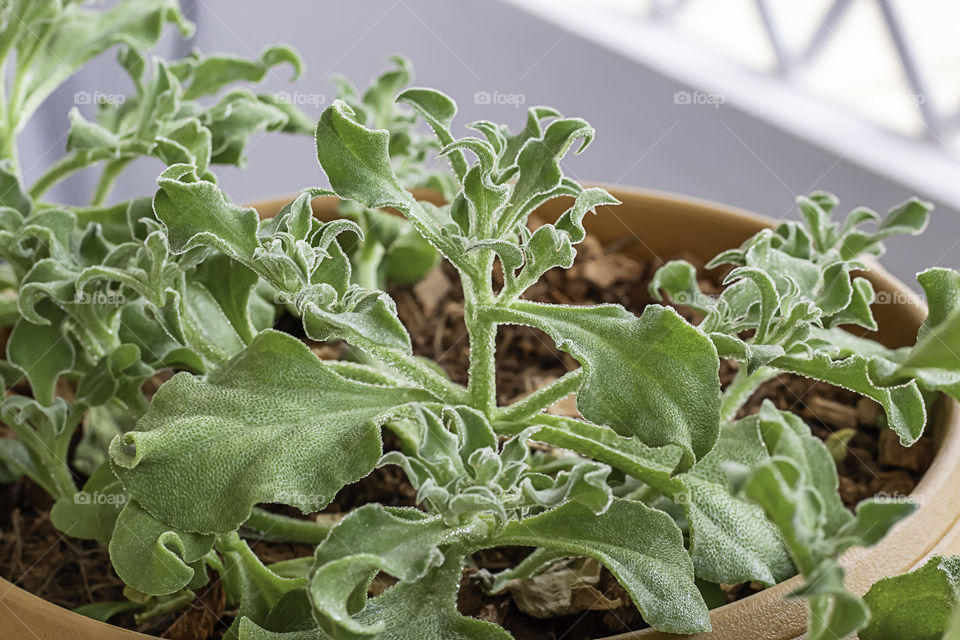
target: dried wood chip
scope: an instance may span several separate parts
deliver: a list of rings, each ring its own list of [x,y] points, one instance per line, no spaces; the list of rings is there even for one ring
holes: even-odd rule
[[[583,268],[583,278],[593,285],[603,288],[609,287],[616,283],[635,279],[637,274],[643,272],[641,265],[634,260],[624,255],[612,253],[599,256],[587,262]]]
[[[439,307],[440,303],[449,297],[451,289],[451,284],[443,269],[439,268],[434,268],[429,272],[427,276],[413,287],[413,292],[417,300],[420,304],[424,315],[428,316],[433,315]]]
[[[881,465],[896,467],[913,471],[922,471],[928,468],[934,456],[934,449],[933,442],[928,439],[920,439],[910,447],[905,447],[900,444],[898,436],[892,431],[884,428],[880,433],[877,459]]]
[[[879,424],[880,417],[882,414],[882,408],[878,403],[870,398],[862,397],[857,400],[856,407],[857,418],[860,424],[875,426]]]
[[[534,617],[543,619],[558,616],[571,615],[590,610],[605,611],[619,608],[624,603],[619,599],[610,599],[596,588],[600,581],[601,565],[592,558],[563,559],[552,565],[541,574],[528,578],[511,580],[506,586],[517,606],[521,611]]]
[[[837,428],[855,429],[858,425],[857,414],[855,407],[816,395],[812,395],[804,399],[806,407],[803,413],[813,418]]]

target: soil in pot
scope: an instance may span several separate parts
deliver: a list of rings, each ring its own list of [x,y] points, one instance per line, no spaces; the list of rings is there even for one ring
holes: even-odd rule
[[[870,495],[909,495],[933,459],[933,437],[925,435],[912,449],[901,448],[892,433],[877,426],[882,416],[878,405],[851,392],[793,376],[781,376],[766,383],[741,411],[741,416],[757,411],[763,399],[769,398],[780,408],[803,416],[816,435],[838,446],[841,497],[849,508]],[[518,548],[476,554],[474,567],[465,569],[457,605],[464,614],[501,624],[521,640],[597,638],[638,629],[645,626],[625,592],[606,570],[585,562],[569,566],[581,580],[561,588],[572,594],[569,604],[539,599],[558,583],[524,585],[500,595],[486,596],[480,585],[482,572],[502,570],[518,563],[530,550]],[[48,513],[51,502],[42,492],[23,481],[0,490],[0,575],[26,589],[68,609],[94,601],[122,599],[122,584],[112,571],[106,551],[95,544],[66,538],[50,524]],[[552,270],[526,296],[539,301],[569,304],[619,303],[637,314],[652,301],[646,287],[659,262],[641,263],[619,251],[629,244],[604,248],[589,237],[580,247],[578,261],[571,270]],[[392,290],[400,315],[411,334],[415,353],[437,361],[459,382],[466,383],[468,352],[461,291],[451,267],[445,264],[415,286]],[[530,327],[501,327],[498,337],[498,393],[501,404],[520,398],[578,366],[571,357],[557,350],[548,336]],[[112,622],[147,633],[186,640],[219,639],[231,622],[219,586],[212,585],[199,593],[200,602],[171,616],[138,624],[129,613]],[[344,488],[325,512],[334,516],[371,501],[391,505],[413,505],[416,493],[396,468],[379,469],[362,481]],[[311,554],[310,546],[257,541],[252,547],[266,563]],[[717,599],[729,602],[758,591],[759,584],[725,586]],[[320,357],[335,358],[343,351],[339,345],[315,345]],[[718,290],[723,274],[714,272],[701,283],[706,290]],[[737,371],[726,361],[721,367],[721,379],[727,384]],[[575,407],[569,398],[553,410],[576,416]],[[299,334],[299,322],[288,318],[279,328]],[[389,588],[390,579],[374,580],[374,593]],[[678,308],[689,320],[698,320],[690,309]],[[549,613],[547,618],[534,617],[530,612]],[[692,256],[681,256],[698,266]]]

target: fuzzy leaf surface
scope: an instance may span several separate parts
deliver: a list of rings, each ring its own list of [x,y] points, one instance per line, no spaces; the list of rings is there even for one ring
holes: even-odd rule
[[[183,530],[207,533],[232,531],[245,521],[254,505],[261,502],[281,502],[309,512],[323,508],[343,485],[358,480],[372,470],[381,453],[379,427],[384,418],[405,404],[431,398],[420,390],[366,384],[342,377],[316,357],[301,341],[273,331],[264,331],[239,355],[204,379],[181,372],[161,388],[135,430],[111,443],[111,455],[118,478],[147,511]]]
[[[530,325],[541,329],[553,338],[557,346],[580,361],[587,372],[577,396],[577,408],[589,421],[610,426],[622,435],[636,437],[650,447],[677,445],[686,451],[680,470],[687,468],[710,451],[719,436],[720,412],[719,361],[713,343],[671,309],[654,305],[647,306],[639,318],[619,306],[567,307],[519,301],[511,305],[509,311],[492,310],[492,316],[504,322]]]

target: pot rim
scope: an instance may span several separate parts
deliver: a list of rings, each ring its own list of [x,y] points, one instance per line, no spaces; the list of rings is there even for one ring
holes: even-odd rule
[[[879,577],[903,572],[921,564],[932,554],[960,553],[960,531],[950,532],[960,518],[960,465],[951,464],[960,457],[960,405],[943,395],[936,404],[934,428],[939,431],[940,441],[935,458],[910,497],[921,504],[916,513],[896,526],[881,543],[871,548],[853,548],[842,555],[841,562],[847,570],[847,587],[861,594]],[[710,611],[713,633],[678,636],[648,629],[610,637],[605,640],[650,640],[682,637],[719,639],[766,638],[773,640],[787,640],[800,637],[805,631],[806,610],[800,601],[784,601],[782,597],[800,584],[801,577],[795,576],[756,594]],[[157,640],[151,636],[91,619],[45,600],[0,577],[0,638],[34,637],[61,640]],[[608,190],[631,209],[638,207],[680,211],[691,217],[722,218],[719,227],[738,226],[752,233],[764,227],[773,227],[778,220],[740,208],[705,199],[662,191],[603,183],[591,183]],[[890,274],[871,258],[865,258],[870,270],[866,275],[877,288],[893,293],[914,293],[905,284]],[[907,312],[918,327],[926,315],[926,308],[915,295],[909,295],[892,306]],[[251,203],[259,212],[276,212],[293,197],[274,197]],[[950,525],[944,526],[938,515],[951,512]],[[621,224],[630,228],[614,211],[608,209]],[[11,630],[22,630],[21,635],[7,634]],[[32,625],[42,620],[43,624],[38,630]],[[587,224],[602,224],[594,217]]]

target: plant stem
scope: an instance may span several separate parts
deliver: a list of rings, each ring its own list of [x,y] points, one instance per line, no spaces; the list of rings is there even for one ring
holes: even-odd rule
[[[496,387],[496,338],[498,324],[481,311],[495,301],[489,279],[494,255],[490,250],[478,251],[477,264],[482,265],[478,272],[486,274],[484,280],[479,282],[468,276],[463,278],[465,298],[464,318],[469,338],[469,347],[468,392],[472,406],[490,415],[497,408]]]
[[[18,154],[15,137],[10,131],[9,128],[5,128],[0,134],[2,134],[2,140],[0,140],[0,159],[9,160],[12,164],[13,172],[19,175],[19,165]]]
[[[102,205],[109,195],[116,179],[120,174],[133,159],[132,157],[121,157],[110,161],[105,164],[91,201],[91,206],[97,206]]]
[[[721,419],[725,421],[733,420],[741,408],[761,384],[778,375],[778,371],[769,367],[761,367],[748,374],[745,365],[741,363],[741,368],[723,393],[721,409]]]
[[[329,528],[312,521],[286,516],[259,508],[254,508],[249,519],[244,524],[244,528],[253,530],[268,539],[315,544],[322,542],[327,536]]]
[[[381,243],[373,239],[369,239],[362,243],[353,263],[353,279],[356,284],[368,289],[383,289],[378,272],[386,250]]]
[[[487,413],[492,412],[496,407],[495,341],[498,325],[478,319],[474,315],[474,319],[467,323],[470,362],[468,372],[469,377],[468,390],[472,406]],[[468,317],[471,312],[467,311]]]
[[[34,184],[30,189],[29,194],[34,200],[38,199],[54,185],[74,173],[88,166],[91,162],[88,156],[74,153],[63,158],[48,169]]]
[[[451,381],[442,374],[415,357],[396,349],[386,348],[380,344],[356,336],[351,339],[353,345],[371,355],[378,361],[391,367],[402,376],[419,385],[442,401],[447,404],[465,404],[468,397],[467,391],[461,386]]]
[[[547,385],[508,407],[498,410],[497,415],[497,420],[512,421],[523,420],[538,413],[557,402],[576,390],[582,381],[583,373],[582,367],[565,374]]]

